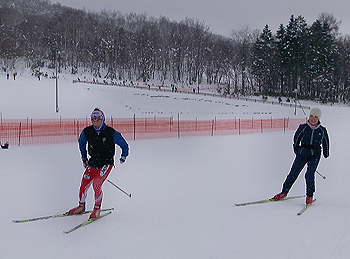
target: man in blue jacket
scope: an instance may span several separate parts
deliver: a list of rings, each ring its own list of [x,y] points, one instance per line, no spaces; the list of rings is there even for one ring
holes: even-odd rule
[[[108,176],[114,165],[115,145],[116,144],[120,147],[122,151],[120,159],[120,163],[124,163],[129,153],[129,148],[127,143],[120,133],[105,124],[105,117],[103,112],[99,108],[95,108],[91,115],[91,119],[92,125],[84,128],[79,137],[79,147],[83,164],[85,170],[81,182],[79,193],[79,205],[68,212],[71,214],[79,214],[85,212],[85,203],[89,187],[90,187],[92,183],[95,194],[95,205],[93,211],[90,216],[90,218],[98,218],[100,215],[100,208],[102,203],[103,193],[101,187]],[[86,151],[86,145],[88,145],[88,149]],[[88,153],[90,157],[88,160]]]
[[[317,107],[311,109],[308,122],[304,124],[300,124],[294,136],[293,150],[296,156],[289,174],[283,184],[282,192],[274,196],[274,199],[279,200],[286,197],[292,186],[298,177],[303,168],[307,163],[307,170],[305,174],[306,184],[306,203],[312,203],[315,190],[315,172],[319,163],[322,151],[325,158],[329,157],[329,139],[327,131],[325,127],[321,126],[320,120],[321,116],[321,110]]]

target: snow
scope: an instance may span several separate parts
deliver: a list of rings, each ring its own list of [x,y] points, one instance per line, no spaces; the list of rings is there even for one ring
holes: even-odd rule
[[[294,159],[292,148],[293,131],[227,136],[175,138],[129,141],[130,155],[123,165],[117,164],[108,178],[131,195],[131,199],[106,181],[104,185],[104,208],[115,207],[114,213],[68,235],[61,232],[69,229],[88,217],[84,215],[17,224],[11,220],[61,213],[77,205],[78,190],[83,169],[76,143],[45,145],[11,146],[8,150],[0,150],[1,175],[0,192],[2,197],[0,251],[0,258],[31,258],[130,258],[134,259],[177,258],[195,259],[258,258],[264,259],[291,258],[349,258],[350,226],[349,220],[350,208],[348,185],[350,180],[349,169],[350,120],[348,107],[319,105],[323,111],[322,122],[328,129],[331,143],[330,158],[321,160],[318,171],[328,178],[324,179],[316,175],[316,203],[302,216],[296,215],[305,202],[304,198],[260,205],[234,207],[234,203],[270,198],[279,191]],[[0,80],[1,103],[0,112],[3,119],[44,118],[82,118],[89,115],[94,107],[100,107],[108,117],[123,118],[154,116],[179,116],[186,119],[273,117],[295,117],[293,107],[288,107],[189,94],[158,92],[125,87],[78,84],[72,84],[72,76],[62,75],[59,81],[59,113],[55,113],[55,85],[53,80],[46,79],[38,80],[22,72],[16,80],[7,80],[4,74]],[[290,192],[290,196],[305,194],[304,170]],[[89,210],[93,205],[93,191],[89,190],[87,203]],[[298,108],[297,117],[304,117],[303,112]],[[302,102],[303,105],[315,106],[310,102]]]

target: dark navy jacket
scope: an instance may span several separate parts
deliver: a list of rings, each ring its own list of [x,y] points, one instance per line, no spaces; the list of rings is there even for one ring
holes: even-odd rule
[[[111,127],[104,124],[99,130],[95,129],[92,125],[84,128],[80,135],[78,142],[79,142],[79,148],[81,153],[82,161],[87,160],[87,153],[86,146],[88,143],[88,153],[90,157],[88,164],[93,167],[98,168],[105,165],[114,165],[115,145],[116,143],[122,150],[121,156],[125,157],[128,156],[129,150],[127,143],[120,133]]]
[[[329,155],[329,139],[328,134],[326,128],[320,125],[320,124],[315,127],[312,127],[306,123],[304,124],[300,124],[294,136],[294,141],[293,145],[294,151],[296,155],[302,155],[308,157],[308,156],[319,155],[321,154],[321,150],[323,150],[323,154],[326,159]],[[320,148],[322,144],[322,149]]]

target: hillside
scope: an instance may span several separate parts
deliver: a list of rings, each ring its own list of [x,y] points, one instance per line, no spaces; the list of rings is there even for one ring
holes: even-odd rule
[[[131,154],[124,165],[117,164],[109,179],[131,194],[129,198],[109,183],[105,182],[103,208],[115,207],[114,212],[109,216],[67,235],[61,232],[81,222],[88,216],[80,216],[35,222],[14,224],[11,220],[54,214],[64,212],[77,204],[78,189],[83,170],[77,144],[12,146],[7,150],[0,150],[1,174],[0,190],[3,208],[0,226],[5,234],[0,236],[0,257],[17,259],[38,258],[106,258],[137,259],[173,258],[204,259],[259,258],[264,259],[293,258],[349,258],[350,251],[347,245],[350,241],[348,217],[350,212],[348,198],[349,139],[350,123],[348,107],[333,107],[323,105],[322,121],[329,131],[331,142],[331,156],[327,159],[322,159],[318,171],[327,176],[325,180],[316,175],[317,188],[316,195],[317,201],[303,216],[295,216],[305,202],[301,199],[244,207],[234,207],[234,203],[268,198],[278,192],[294,158],[292,148],[293,131],[274,133],[208,137],[198,137],[129,141]],[[166,115],[181,112],[188,118],[201,117],[206,118],[236,116],[248,117],[255,116],[294,116],[294,109],[267,104],[230,100],[208,97],[200,101],[198,96],[169,93],[169,98],[151,97],[158,92],[112,86],[73,84],[70,76],[62,77],[60,83],[60,113],[55,113],[54,82],[48,79],[39,81],[22,73],[16,80],[6,80],[5,76],[0,77],[0,89],[2,96],[0,111],[5,118],[29,118],[86,117],[96,105],[104,110],[107,116],[121,117],[150,112],[162,112]],[[302,174],[289,195],[301,195],[305,193],[304,180]],[[88,209],[93,206],[91,189],[88,195]],[[296,116],[305,116],[299,109]]]

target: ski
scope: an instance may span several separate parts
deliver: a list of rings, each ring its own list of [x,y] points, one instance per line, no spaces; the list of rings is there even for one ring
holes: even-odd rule
[[[296,214],[300,216],[301,215],[310,207],[311,207],[316,200],[315,198],[312,203],[306,204],[305,203],[304,207]]]
[[[262,200],[249,202],[234,204],[236,206],[243,206],[256,204],[260,204],[272,202],[287,200],[292,199],[306,197],[304,196],[293,196],[289,197],[283,198],[279,200],[277,200],[273,198]]]
[[[81,215],[93,212],[91,211],[85,211],[84,213],[76,214],[71,214],[68,212],[60,214],[46,216],[33,218],[17,220],[11,220],[15,223],[31,222],[34,221],[42,220],[54,218],[64,217],[76,215]],[[115,209],[113,208],[110,208],[106,209],[101,209],[101,211],[110,211]]]
[[[74,231],[91,223],[96,221],[101,218],[111,214],[113,212],[111,211],[107,211],[109,212],[100,215],[100,217],[96,218],[90,218],[87,220],[86,220],[72,228],[66,231],[63,231],[63,233],[68,234]]]

